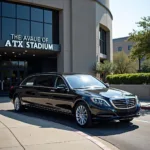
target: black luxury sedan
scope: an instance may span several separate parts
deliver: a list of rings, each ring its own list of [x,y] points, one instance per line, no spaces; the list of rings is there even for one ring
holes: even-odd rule
[[[128,122],[132,121],[134,117],[138,117],[140,109],[140,103],[137,96],[125,91],[120,90],[111,88],[106,84],[90,75],[83,74],[47,73],[41,73],[39,74],[35,74],[30,76],[23,80],[23,81],[20,85],[15,87],[11,87],[9,95],[14,105],[14,109],[19,112],[25,108],[30,106],[35,107],[46,109],[51,109],[69,113],[71,113],[75,116],[77,124],[83,127],[92,125],[93,120],[99,121],[102,120],[119,120],[123,122]]]

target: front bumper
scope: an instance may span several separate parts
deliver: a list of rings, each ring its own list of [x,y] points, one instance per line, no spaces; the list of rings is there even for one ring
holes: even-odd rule
[[[127,109],[116,109],[112,107],[108,108],[100,108],[96,106],[97,107],[93,106],[90,106],[90,108],[92,115],[93,120],[106,120],[110,121],[115,120],[122,120],[132,118],[141,116],[140,115],[140,108],[141,108],[140,104],[137,104],[136,107],[129,109],[131,108]]]

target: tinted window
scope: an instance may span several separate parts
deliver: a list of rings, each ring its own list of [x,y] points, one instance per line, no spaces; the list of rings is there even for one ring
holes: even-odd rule
[[[48,23],[52,23],[52,11],[46,10],[44,10],[44,22]]]
[[[27,78],[24,82],[23,80],[23,83],[21,85],[33,86],[36,78],[35,76]]]
[[[31,8],[31,20],[36,21],[43,22],[43,10],[38,8]]]
[[[16,17],[15,15],[16,13],[15,12],[16,8],[15,10],[15,4],[7,3],[3,2],[2,5],[2,15],[7,17],[11,17],[15,18]]]
[[[47,37],[48,37],[48,42],[51,43],[52,43],[52,25],[50,24],[44,24],[44,36]]]
[[[17,5],[17,18],[25,19],[29,20],[30,18],[30,7],[27,6]]]
[[[41,76],[37,77],[36,81],[36,85],[39,86],[45,86],[50,87],[54,87],[56,77],[54,76]]]
[[[15,21],[17,20],[13,19],[7,18],[2,18],[2,38],[5,39],[9,39],[12,37],[9,35],[13,33],[14,35],[16,32],[15,28],[16,26],[16,22]]]
[[[26,35],[30,35],[30,22],[25,20],[17,20],[17,34]]]
[[[41,36],[42,38],[43,34],[43,23],[33,22],[31,22],[31,35],[34,36]]]
[[[56,84],[56,87],[60,86],[60,87],[64,85],[65,85],[64,80],[62,78],[58,77]]]

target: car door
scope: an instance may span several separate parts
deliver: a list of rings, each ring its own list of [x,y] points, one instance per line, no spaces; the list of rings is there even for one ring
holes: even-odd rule
[[[34,83],[36,79],[36,76],[31,76],[29,77],[23,81],[23,83],[19,86],[18,91],[19,95],[24,103],[28,103],[31,104],[32,103],[33,104],[36,97],[36,93],[37,95],[36,90],[34,87]]]
[[[71,112],[72,108],[73,100],[74,102],[75,95],[72,93],[71,92],[65,81],[62,77],[58,76],[57,76],[55,84],[55,90],[53,91],[51,100],[54,107],[63,111]]]
[[[52,107],[51,98],[52,96],[51,91],[55,90],[54,89],[54,87],[56,76],[52,75],[41,75],[37,77],[35,85],[35,88],[37,92],[36,103],[40,105],[41,106],[43,106]]]

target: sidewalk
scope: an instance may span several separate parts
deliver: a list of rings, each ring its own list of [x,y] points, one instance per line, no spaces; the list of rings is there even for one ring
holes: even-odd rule
[[[1,103],[0,110],[0,149],[3,150],[93,150],[91,149],[98,150],[111,150],[111,147],[109,147],[109,143],[104,143],[86,134],[61,124],[50,121],[45,120],[31,117],[17,113],[12,112],[11,110],[5,107],[5,106],[9,107],[7,103]]]

